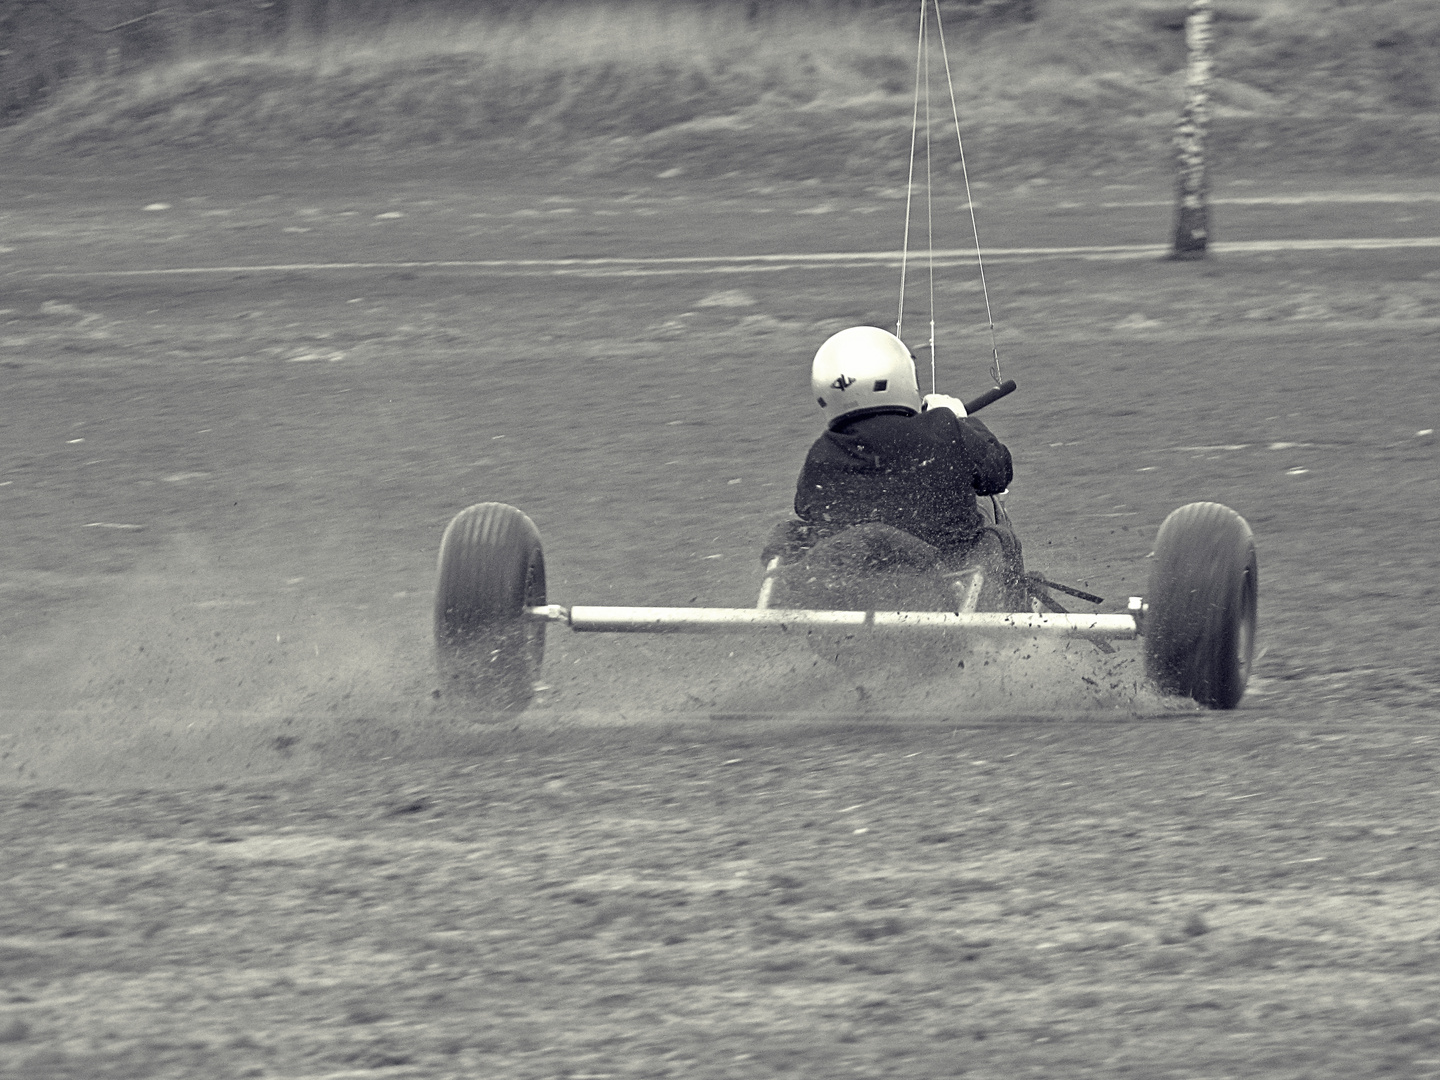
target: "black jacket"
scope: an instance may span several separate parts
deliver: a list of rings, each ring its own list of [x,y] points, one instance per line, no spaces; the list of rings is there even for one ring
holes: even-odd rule
[[[1014,476],[1010,453],[977,418],[958,418],[949,409],[938,408],[914,416],[889,413],[866,416],[827,431],[812,445],[796,486],[795,512],[802,520],[816,524],[853,524],[877,520],[942,548],[952,548],[972,541],[985,524],[976,507],[976,495],[994,494],[1006,489]]]

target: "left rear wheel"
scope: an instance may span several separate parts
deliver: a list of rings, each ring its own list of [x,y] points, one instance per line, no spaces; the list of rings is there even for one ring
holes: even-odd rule
[[[543,551],[538,530],[530,518],[511,505],[491,502],[470,506],[451,519],[442,539],[434,614],[434,631],[438,668],[448,691],[471,698],[477,704],[494,711],[519,711],[532,701],[544,656],[546,622],[527,617],[526,609],[547,604]]]

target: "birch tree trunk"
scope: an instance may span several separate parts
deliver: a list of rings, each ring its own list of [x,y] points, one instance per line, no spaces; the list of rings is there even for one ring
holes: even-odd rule
[[[1177,196],[1172,259],[1205,259],[1209,234],[1205,147],[1209,113],[1210,82],[1213,65],[1211,53],[1212,15],[1210,0],[1191,0],[1185,31],[1188,54],[1185,102],[1174,137],[1177,165]]]

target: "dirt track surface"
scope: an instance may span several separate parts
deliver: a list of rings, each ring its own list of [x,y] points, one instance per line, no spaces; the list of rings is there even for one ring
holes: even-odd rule
[[[1440,1071],[1435,961],[1433,580],[1440,472],[1435,466],[1440,284],[1433,251],[1263,253],[1206,265],[1068,260],[998,262],[990,276],[1003,362],[1022,390],[985,416],[1018,460],[1010,508],[1033,568],[1104,594],[1112,611],[1143,586],[1154,529],[1181,502],[1215,498],[1244,513],[1259,537],[1262,657],[1242,709],[1220,717],[1159,700],[1142,687],[1134,648],[976,645],[943,671],[832,669],[801,647],[738,639],[599,639],[553,633],[537,711],[502,721],[434,693],[427,632],[435,550],[451,514],[490,498],[524,508],[544,535],[554,601],[750,605],[763,535],[787,510],[795,472],[817,425],[804,389],[807,358],[830,331],[893,318],[894,274],[871,267],[616,276],[390,269],[85,278],[75,271],[583,255],[745,254],[893,250],[901,217],[894,193],[799,184],[755,190],[554,180],[517,190],[460,170],[317,172],[170,171],[103,185],[82,175],[15,184],[4,196],[0,474],[0,768],[6,879],[0,929],[0,1067],[19,1075],[907,1075],[1424,1075]],[[1366,185],[1286,178],[1218,189],[1222,239],[1435,235],[1434,192],[1382,180]],[[1152,191],[1031,184],[986,193],[981,237],[993,247],[1161,242],[1169,216]],[[941,390],[981,389],[988,353],[974,277],[950,269],[941,277]],[[1361,202],[1253,201],[1337,189]],[[923,327],[923,286],[906,318]]]
[[[449,759],[310,769],[288,778],[169,790],[11,792],[0,815],[7,851],[6,993],[30,1035],[0,1048],[15,1075],[34,1076],[989,1076],[1420,1076],[1440,1071],[1434,841],[1435,746],[1427,725],[1403,722],[1317,725],[1226,715],[1114,724],[1096,716],[1070,723],[727,725],[552,739],[480,734]]]

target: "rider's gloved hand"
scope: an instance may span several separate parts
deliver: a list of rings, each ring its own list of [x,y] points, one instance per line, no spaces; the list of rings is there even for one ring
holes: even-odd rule
[[[968,415],[963,403],[960,399],[946,395],[933,393],[923,396],[921,411],[926,412],[935,408],[946,408],[951,410],[958,419]]]

